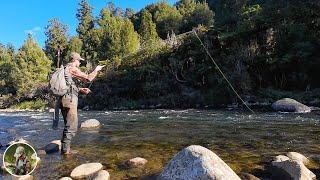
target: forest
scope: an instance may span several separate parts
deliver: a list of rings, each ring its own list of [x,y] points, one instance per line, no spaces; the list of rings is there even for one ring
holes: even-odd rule
[[[246,102],[256,104],[270,103],[284,97],[290,97],[308,104],[320,103],[320,1],[304,0],[198,0],[181,0],[173,5],[164,1],[151,4],[136,12],[130,8],[124,10],[118,7],[112,2],[108,2],[97,17],[92,16],[93,7],[86,0],[82,0],[79,4],[75,17],[79,22],[76,36],[71,36],[68,31],[69,27],[57,18],[49,20],[45,32],[46,38],[45,45],[42,49],[30,34],[21,47],[15,47],[11,44],[0,44],[0,108],[25,108],[44,109],[51,106],[54,98],[47,93],[48,75],[57,67],[68,62],[68,55],[72,52],[78,52],[89,62],[80,69],[88,73],[98,64],[106,66],[92,84],[84,82],[83,87],[89,87],[93,92],[80,100],[79,107],[92,110],[121,109],[176,108],[208,108],[225,107],[229,104],[237,104],[241,107],[241,102],[230,88],[203,47],[208,49],[209,53],[235,89]],[[198,35],[204,46],[197,40]]]

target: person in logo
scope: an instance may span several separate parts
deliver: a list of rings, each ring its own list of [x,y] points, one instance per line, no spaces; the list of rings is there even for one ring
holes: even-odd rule
[[[24,147],[20,146],[18,146],[14,155],[14,156],[16,159],[15,167],[14,170],[14,174],[19,175],[25,175],[29,173],[30,173],[31,167],[30,161],[29,160],[25,153],[25,151]]]
[[[84,73],[79,69],[81,61],[85,61],[78,53],[72,52],[69,57],[69,62],[65,68],[65,77],[66,81],[70,88],[66,94],[59,99],[57,104],[61,111],[65,124],[61,141],[62,142],[62,146],[61,150],[62,154],[75,154],[78,152],[75,150],[71,150],[70,146],[72,138],[74,137],[77,131],[78,125],[78,116],[77,112],[78,100],[78,93],[88,94],[92,91],[88,88],[83,88],[80,83],[81,81],[92,82],[95,77],[100,70],[105,66],[98,65],[94,70],[94,71],[89,74]]]

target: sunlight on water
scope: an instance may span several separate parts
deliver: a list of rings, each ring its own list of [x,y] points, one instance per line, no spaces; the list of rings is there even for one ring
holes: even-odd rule
[[[34,176],[40,179],[49,176],[53,179],[69,176],[73,168],[83,163],[94,162],[100,162],[111,175],[111,179],[149,178],[153,180],[162,169],[177,152],[190,145],[195,144],[203,146],[213,151],[221,158],[237,173],[244,172],[254,174],[259,177],[269,176],[263,171],[274,156],[293,151],[301,153],[313,160],[311,170],[318,167],[320,163],[320,140],[319,119],[317,114],[290,114],[266,113],[249,114],[244,112],[226,111],[202,110],[188,109],[190,110],[150,110],[128,111],[80,112],[79,119],[80,123],[87,119],[98,119],[103,125],[100,129],[87,131],[79,130],[76,137],[73,141],[73,148],[79,150],[79,155],[72,157],[67,157],[56,154],[41,156],[43,162],[40,168],[34,172]],[[7,133],[7,129],[13,128],[17,132],[16,136],[22,136],[29,140],[36,149],[40,149],[53,140],[60,139],[62,134],[63,122],[61,117],[58,131],[50,130],[52,113],[4,113],[0,121],[4,126],[0,131],[1,144],[13,136],[3,136]],[[147,166],[143,169],[130,169],[123,165],[125,161],[135,157],[142,157],[148,160]],[[315,171],[318,177],[320,171]]]

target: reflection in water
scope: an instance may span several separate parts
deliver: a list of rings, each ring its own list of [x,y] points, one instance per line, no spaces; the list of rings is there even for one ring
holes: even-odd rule
[[[251,114],[243,112],[204,110],[141,110],[137,111],[80,112],[79,122],[93,118],[98,120],[104,125],[98,130],[86,131],[80,130],[73,142],[73,148],[79,150],[79,155],[68,157],[57,154],[41,156],[43,164],[34,173],[34,177],[56,179],[64,176],[68,176],[75,167],[83,163],[96,162],[102,163],[105,169],[109,171],[112,179],[126,179],[146,177],[153,179],[159,174],[168,161],[180,150],[192,144],[201,145],[213,151],[220,157],[236,172],[248,172],[260,176],[269,176],[263,171],[268,163],[274,156],[291,151],[300,152],[315,161],[311,168],[316,168],[320,161],[320,140],[319,119],[317,114],[287,114],[269,113]],[[53,140],[61,138],[63,125],[63,120],[60,121],[60,130],[56,131],[51,130],[51,113],[23,113],[17,114],[4,113],[0,118],[1,127],[0,132],[6,132],[8,128],[15,129],[18,136],[23,136],[32,143],[36,149],[40,149]],[[143,157],[149,161],[144,169],[127,169],[122,162],[135,157]],[[1,143],[8,137],[0,133]]]

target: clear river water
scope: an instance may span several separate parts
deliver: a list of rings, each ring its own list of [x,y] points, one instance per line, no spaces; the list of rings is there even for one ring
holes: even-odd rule
[[[293,151],[298,152],[308,157],[312,162],[308,168],[320,178],[320,113],[301,114],[267,112],[258,112],[254,114],[248,112],[220,110],[198,110],[194,109],[182,110],[161,110],[99,111],[93,111],[79,112],[79,124],[88,119],[97,119],[102,123],[102,127],[95,130],[79,130],[72,142],[72,148],[80,152],[74,156],[63,156],[58,153],[43,155],[39,155],[42,161],[38,168],[32,173],[35,179],[58,179],[65,176],[70,176],[71,171],[76,167],[84,163],[97,162],[101,163],[110,174],[111,179],[155,179],[165,166],[176,153],[190,145],[201,145],[213,151],[237,173],[251,173],[258,177],[267,179],[271,175],[265,170],[273,157]],[[52,113],[46,112],[0,112],[0,143],[4,145],[16,137],[21,137],[29,141],[37,151],[52,141],[61,139],[63,126],[63,121],[61,117],[58,130],[51,130],[52,118]],[[131,169],[124,166],[124,162],[135,157],[142,157],[149,160],[144,169]],[[10,174],[0,174],[0,179],[11,179]],[[2,155],[6,147],[1,147],[0,152]]]

